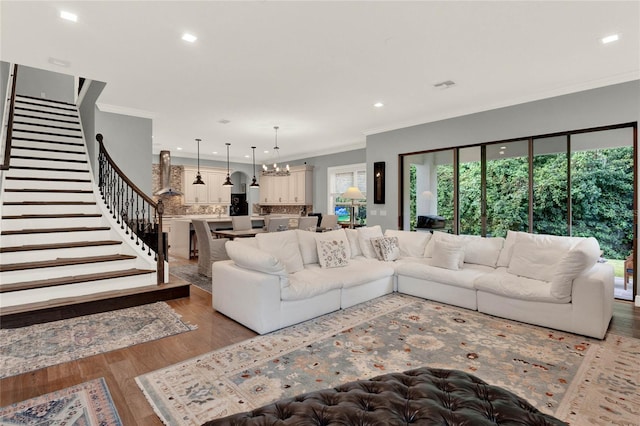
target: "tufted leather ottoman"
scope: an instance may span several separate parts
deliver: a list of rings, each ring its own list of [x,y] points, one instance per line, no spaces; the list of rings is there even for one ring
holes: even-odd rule
[[[241,413],[207,422],[202,426],[225,425],[352,425],[373,426],[414,424],[419,425],[475,426],[490,425],[566,425],[556,418],[540,412],[523,399],[505,389],[487,384],[476,377],[461,371],[437,369],[423,367],[402,373],[385,374],[368,380],[356,381],[340,385],[335,388],[316,391],[280,400],[249,412]]]

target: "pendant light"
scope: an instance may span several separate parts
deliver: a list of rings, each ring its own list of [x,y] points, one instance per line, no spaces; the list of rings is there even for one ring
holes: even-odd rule
[[[199,167],[199,146],[201,139],[195,139],[197,142],[197,173],[195,181],[192,183],[195,185],[205,185],[205,183],[202,179]]]
[[[229,151],[230,143],[225,143],[227,150],[227,174],[226,179],[222,186],[225,187],[233,186],[233,184],[231,180],[230,181],[230,176],[229,157]]]
[[[255,167],[255,151],[256,147],[254,146],[252,146],[253,166],[253,177],[251,185],[250,183],[250,188],[257,188],[260,186],[259,185],[256,178]]]

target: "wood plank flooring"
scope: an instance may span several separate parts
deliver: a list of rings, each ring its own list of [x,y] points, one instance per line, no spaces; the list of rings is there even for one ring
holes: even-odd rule
[[[135,377],[143,374],[252,337],[257,334],[212,310],[211,295],[196,287],[191,285],[191,297],[166,302],[187,322],[199,325],[197,330],[91,357],[58,365],[0,380],[0,406],[4,406],[20,401],[100,377],[105,378],[117,409],[125,425],[162,425],[135,382]],[[614,316],[609,331],[622,335],[640,338],[640,308],[635,308],[631,302],[616,301],[614,305]],[[171,282],[182,282],[178,278],[171,276]]]

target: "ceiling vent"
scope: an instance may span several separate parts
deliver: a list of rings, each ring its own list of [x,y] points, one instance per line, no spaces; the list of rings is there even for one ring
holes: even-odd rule
[[[447,80],[433,85],[434,88],[443,90],[446,89],[453,87],[456,83],[450,80]]]

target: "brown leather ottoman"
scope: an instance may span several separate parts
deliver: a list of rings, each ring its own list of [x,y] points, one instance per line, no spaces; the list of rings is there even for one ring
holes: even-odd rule
[[[472,426],[493,425],[567,425],[558,419],[540,412],[523,399],[505,389],[487,384],[475,376],[460,371],[428,368],[424,367],[402,373],[385,374],[368,380],[356,381],[340,385],[335,388],[316,391],[280,400],[252,411],[237,414],[207,422],[202,426],[225,425],[359,425],[365,426],[402,425],[414,424],[421,425]]]

